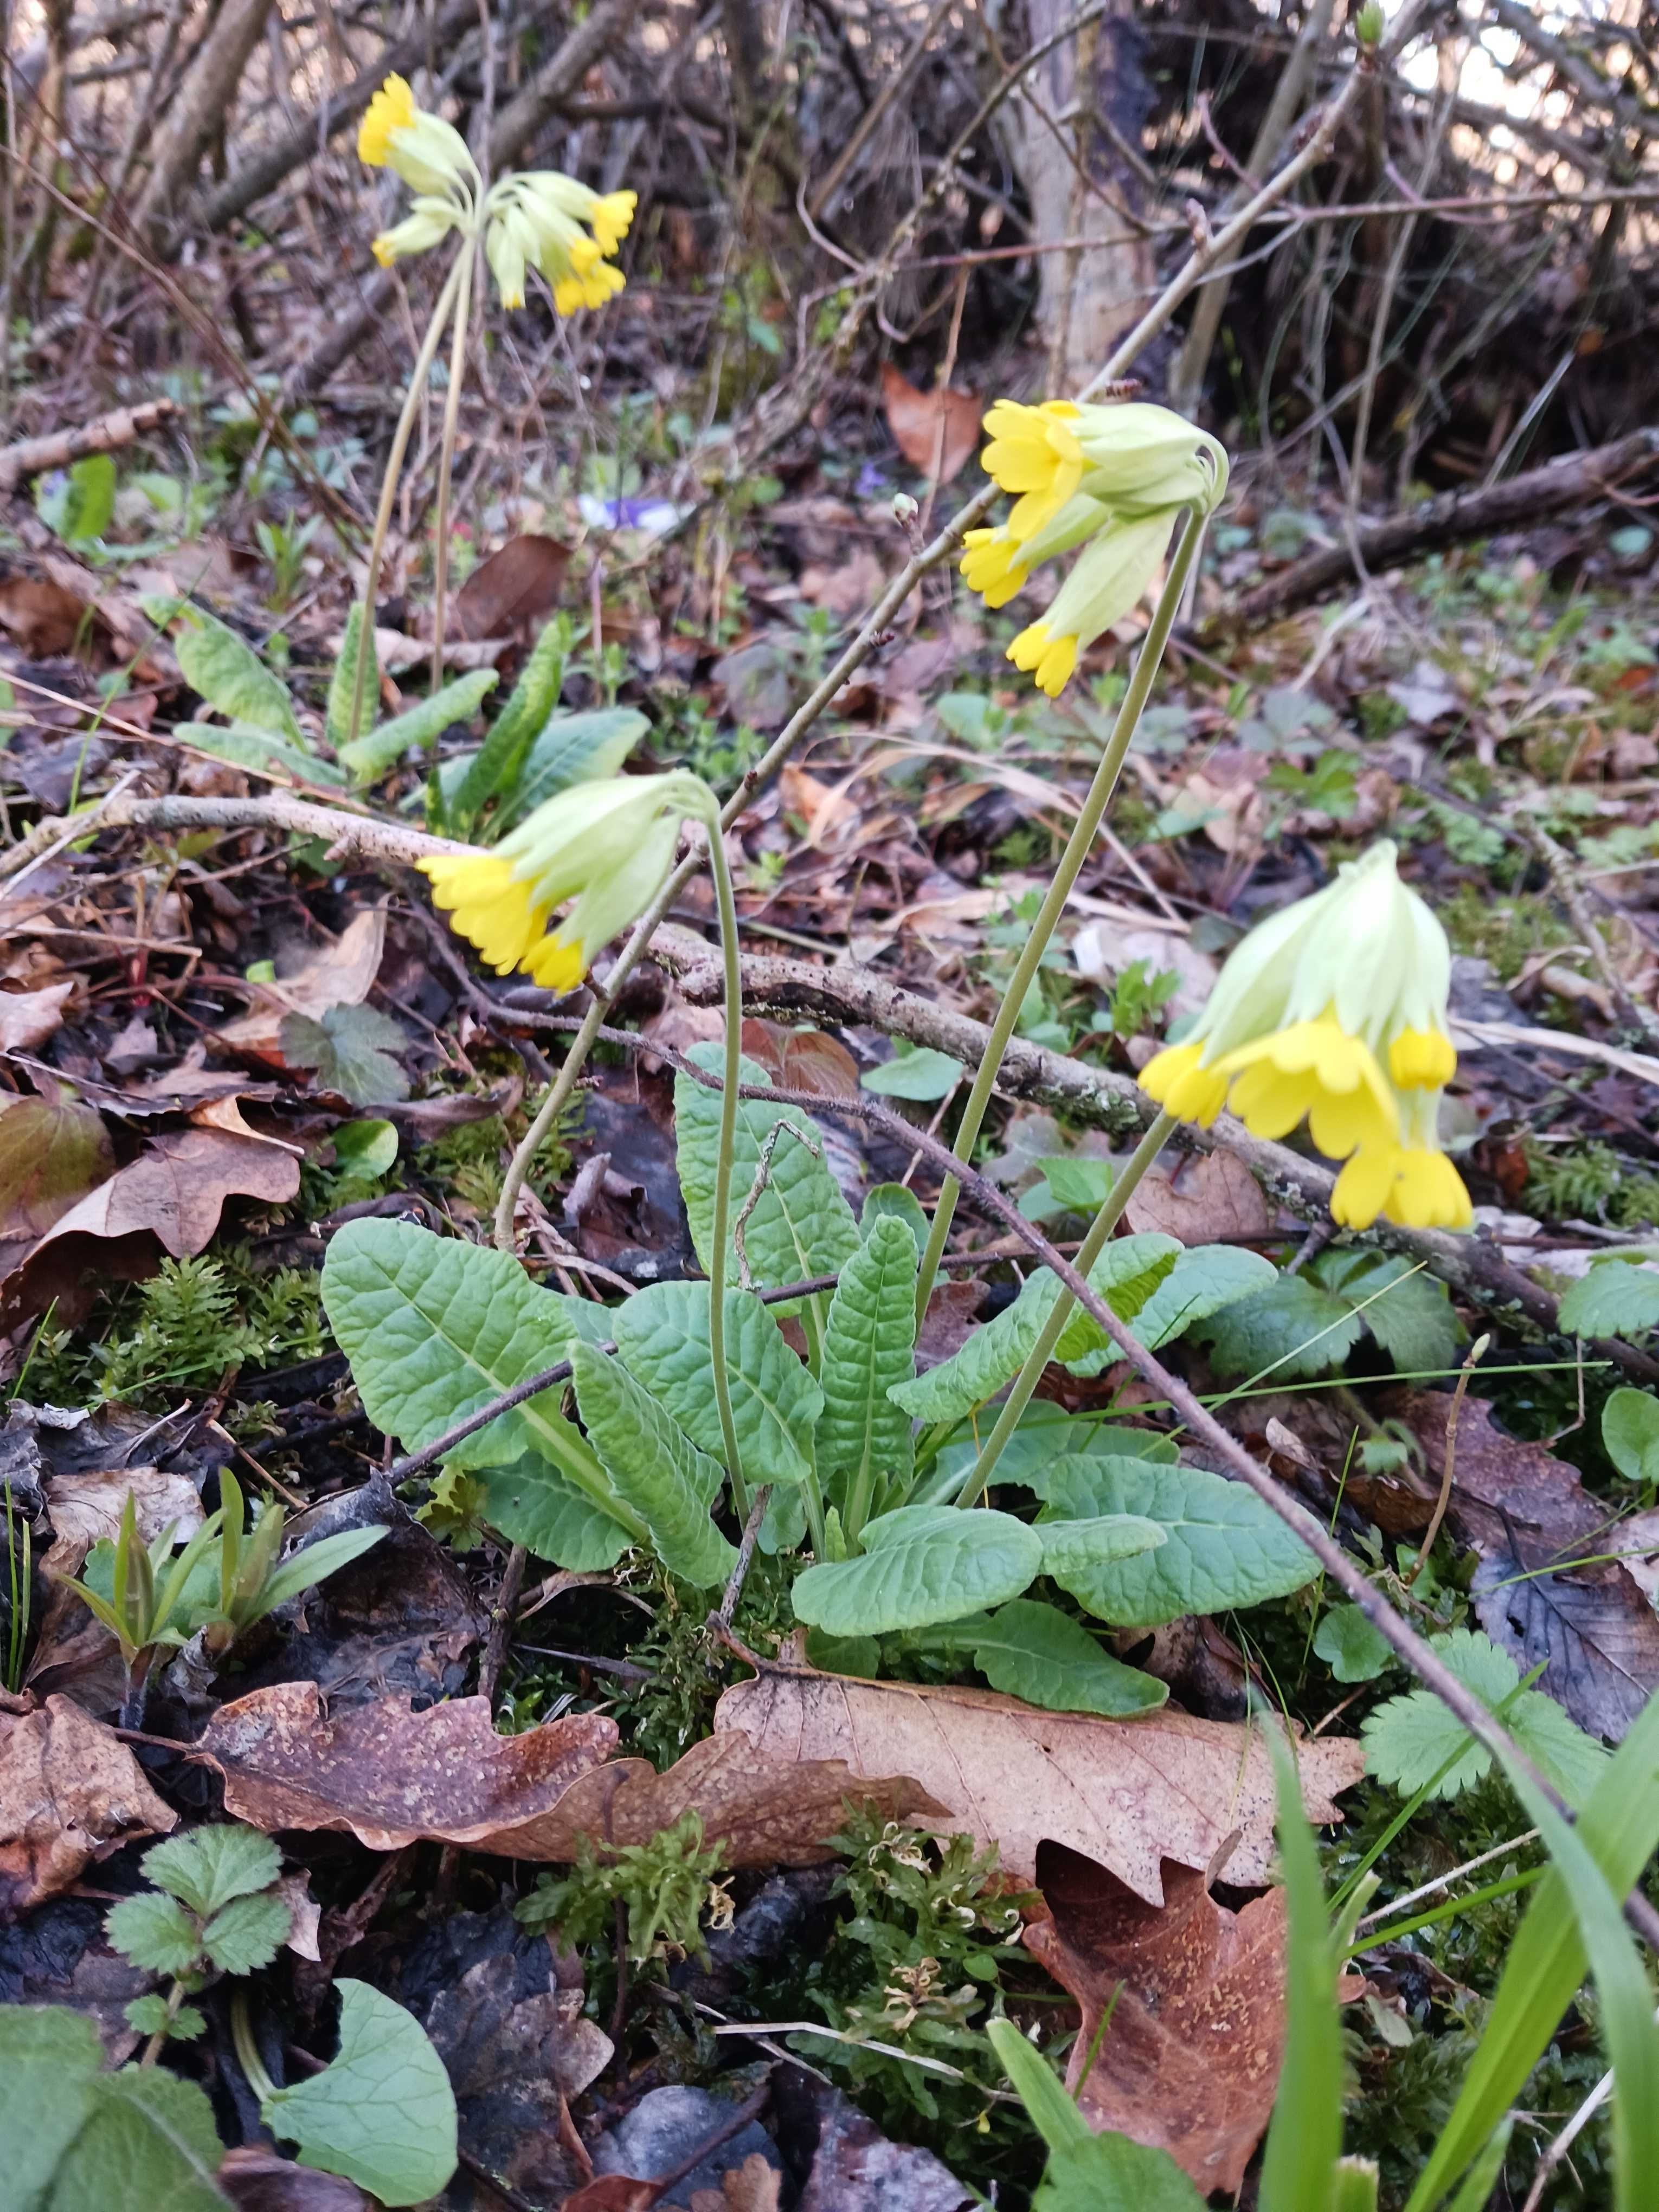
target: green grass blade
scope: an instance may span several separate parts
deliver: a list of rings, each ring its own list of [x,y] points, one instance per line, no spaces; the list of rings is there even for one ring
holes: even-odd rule
[[[997,2057],[1050,2152],[1092,2139],[1091,2131],[1073,2100],[1068,2095],[1046,2060],[1032,2047],[1011,2020],[1001,2018],[992,2021],[986,2029]]]
[[[1449,2208],[1448,2212],[1485,2212],[1504,2162],[1514,2126],[1512,2114],[1501,2122],[1471,2167]]]
[[[1263,2160],[1258,2201],[1261,2212],[1334,2212],[1341,2137],[1343,2082],[1341,2041],[1335,1996],[1335,1962],[1314,1837],[1305,1814],[1294,1759],[1275,1722],[1268,1722],[1266,1731],[1275,1768],[1280,1859],[1287,1900],[1287,2031],[1284,2059]]]

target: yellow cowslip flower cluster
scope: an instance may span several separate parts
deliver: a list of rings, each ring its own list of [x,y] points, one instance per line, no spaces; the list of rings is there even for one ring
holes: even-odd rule
[[[1085,548],[1045,615],[1017,636],[1006,655],[1053,698],[1070,679],[1082,651],[1135,606],[1158,570],[1183,507],[1206,517],[1218,505],[1228,480],[1228,458],[1220,443],[1168,410],[1151,404],[1082,404],[1051,400],[1035,406],[1000,399],[988,410],[982,467],[1016,501],[1004,525],[967,533],[960,573],[995,608],[1016,596],[1036,566],[1081,545]]]
[[[1140,1087],[1173,1116],[1207,1127],[1226,1103],[1256,1136],[1279,1139],[1306,1120],[1314,1146],[1343,1165],[1332,1196],[1332,1217],[1341,1225],[1364,1229],[1381,1216],[1405,1226],[1468,1228],[1473,1217],[1467,1188],[1438,1142],[1439,1103],[1457,1063],[1446,1023],[1451,957],[1443,929],[1422,899],[1398,879],[1394,844],[1385,840],[1340,870],[1334,883],[1260,924],[1232,952],[1188,1037],[1157,1054],[1140,1075]]]
[[[718,807],[706,784],[684,771],[652,776],[617,776],[577,782],[543,804],[495,848],[433,855],[417,863],[432,881],[434,906],[451,914],[453,926],[500,975],[518,968],[549,990],[569,991],[581,981],[597,952],[638,918],[664,883],[672,866],[680,823],[689,818],[717,825]],[[550,933],[547,926],[553,908],[574,901],[561,926]]]
[[[630,227],[638,196],[628,189],[601,194],[557,171],[511,173],[479,199],[483,181],[464,140],[450,124],[419,107],[406,81],[394,74],[374,94],[359,129],[358,155],[368,167],[390,167],[416,193],[409,216],[373,240],[373,251],[384,267],[405,256],[427,252],[453,228],[482,237],[504,307],[522,307],[526,270],[534,266],[546,277],[559,315],[600,307],[624,288],[624,278],[612,259]]]

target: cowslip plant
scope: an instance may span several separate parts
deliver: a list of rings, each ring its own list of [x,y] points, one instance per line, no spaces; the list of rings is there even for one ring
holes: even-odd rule
[[[334,1574],[378,1543],[388,1531],[380,1525],[341,1531],[302,1548],[287,1561],[277,1564],[287,1523],[285,1508],[278,1498],[269,1498],[257,1509],[252,1524],[244,1526],[244,1502],[240,1485],[227,1468],[220,1473],[221,1504],[216,1560],[204,1559],[198,1577],[210,1584],[199,1595],[187,1583],[184,1596],[189,1632],[201,1632],[208,1651],[219,1654],[228,1650],[236,1638],[280,1606]]]
[[[267,1836],[239,1824],[204,1826],[168,1838],[145,1853],[140,1864],[152,1887],[116,1904],[106,1916],[106,1930],[110,1944],[138,1967],[171,1978],[170,1990],[132,1999],[125,2010],[128,2024],[149,2038],[143,2063],[151,2065],[167,2039],[193,2040],[206,2025],[199,2008],[185,2002],[216,1974],[247,1975],[269,1964],[291,1930],[291,1909],[275,1887],[281,1873],[280,1854]]]
[[[101,1624],[115,1637],[127,1678],[129,1707],[139,1694],[149,1663],[157,1650],[183,1645],[189,1634],[175,1618],[191,1575],[208,1553],[217,1534],[221,1516],[216,1512],[206,1519],[176,1558],[173,1554],[176,1524],[169,1524],[146,1547],[137,1529],[135,1495],[128,1491],[115,1540],[101,1540],[88,1554],[82,1578],[64,1578]]]

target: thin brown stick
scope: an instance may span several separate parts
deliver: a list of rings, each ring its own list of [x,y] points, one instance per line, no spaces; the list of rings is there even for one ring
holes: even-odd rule
[[[525,1545],[514,1543],[510,1549],[495,1607],[492,1610],[487,1643],[480,1665],[478,1693],[492,1705],[512,1632],[526,1574],[527,1554]]]
[[[83,424],[20,441],[0,451],[0,493],[9,492],[27,477],[70,465],[84,456],[118,450],[183,413],[182,408],[172,399],[161,398],[111,410]]]
[[[1444,1462],[1439,1494],[1416,1558],[1403,1577],[1404,1587],[1410,1588],[1428,1562],[1448,1509],[1454,1485],[1455,1455],[1461,1413],[1472,1372],[1490,1346],[1490,1336],[1483,1334],[1475,1340],[1464,1361],[1456,1379],[1447,1417]]]
[[[729,1628],[750,1568],[770,1492],[770,1486],[762,1483],[756,1491],[742,1534],[738,1555],[715,1617],[721,1626]]]

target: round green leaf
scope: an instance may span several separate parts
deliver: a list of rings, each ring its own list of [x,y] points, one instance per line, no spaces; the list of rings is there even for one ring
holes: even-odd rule
[[[952,1620],[969,1611],[1000,1605],[1018,1595],[1042,1569],[1042,1544],[1036,1532],[1008,1515],[985,1510],[963,1510],[951,1506],[914,1506],[878,1518],[865,1532],[866,1552],[856,1559],[813,1565],[799,1577],[793,1590],[796,1614],[804,1623],[843,1637],[878,1635]]]

